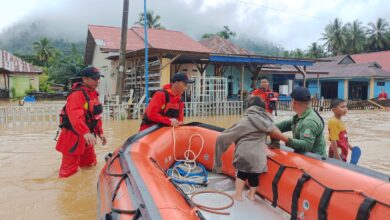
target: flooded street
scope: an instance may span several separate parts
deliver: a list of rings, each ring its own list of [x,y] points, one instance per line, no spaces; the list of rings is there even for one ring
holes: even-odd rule
[[[104,156],[108,153],[113,151],[123,143],[127,137],[138,131],[139,121],[106,121],[104,127],[108,142],[107,146],[96,145],[96,150],[98,161],[97,167],[82,170],[72,177],[65,179],[58,179],[58,171],[62,156],[54,150],[55,144],[54,138],[56,131],[56,125],[38,125],[14,127],[0,127],[0,219],[96,219],[97,207],[96,185],[98,176],[104,164]],[[362,149],[362,155],[359,165],[390,175],[390,112],[378,111],[350,111],[345,119],[350,139],[352,145],[359,145]],[[228,127],[238,120],[238,116],[225,116],[223,117],[207,117],[187,118],[185,122],[198,121],[222,127]],[[323,114],[326,123],[332,113],[328,112]],[[277,121],[289,116],[285,115],[276,117]]]

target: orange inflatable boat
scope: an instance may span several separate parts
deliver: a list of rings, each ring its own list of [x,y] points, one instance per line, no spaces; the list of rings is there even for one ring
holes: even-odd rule
[[[390,219],[390,177],[365,168],[310,154],[297,154],[288,149],[268,149],[268,172],[259,176],[260,184],[257,190],[257,197],[255,201],[231,202],[229,197],[224,197],[222,203],[212,199],[222,196],[215,190],[222,177],[232,181],[236,171],[232,165],[234,146],[230,147],[223,155],[223,175],[214,175],[212,172],[216,138],[223,129],[202,123],[191,123],[175,129],[167,127],[154,126],[131,137],[115,152],[106,157],[107,162],[99,177],[98,184],[98,219],[232,219],[346,219],[376,219],[381,220]],[[196,155],[196,162],[203,164],[208,171],[209,178],[208,182],[195,187],[195,192],[188,193],[168,176],[166,171],[178,160],[183,159],[189,146]],[[224,202],[228,204],[223,215],[208,211],[201,205],[204,201],[216,209]],[[194,199],[195,194],[202,191],[211,192],[202,198]],[[199,137],[191,138],[196,133]]]

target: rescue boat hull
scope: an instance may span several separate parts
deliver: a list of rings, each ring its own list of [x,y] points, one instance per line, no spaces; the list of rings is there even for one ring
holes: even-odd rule
[[[190,201],[188,196],[166,176],[166,172],[175,162],[175,156],[182,159],[185,151],[189,145],[189,137],[194,134],[200,134],[204,139],[205,144],[197,160],[210,171],[213,166],[216,137],[224,129],[201,123],[192,123],[175,129],[175,153],[173,148],[174,140],[172,133],[172,128],[156,126],[147,129],[129,138],[108,160],[99,177],[98,184],[98,219],[131,219],[139,217],[146,219],[205,219],[201,211]],[[257,190],[258,195],[272,204],[269,208],[277,207],[289,214],[291,219],[387,219],[390,215],[390,185],[388,176],[363,168],[310,154],[304,155],[281,149],[269,149],[267,153],[268,157],[268,172],[260,175],[260,184]],[[223,164],[222,173],[233,178],[236,172],[232,164],[234,145],[222,155]],[[201,140],[195,138],[191,145],[195,153],[200,150]]]

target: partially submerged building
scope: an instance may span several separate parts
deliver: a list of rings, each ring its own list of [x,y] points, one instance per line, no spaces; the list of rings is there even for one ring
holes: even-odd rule
[[[195,84],[191,88],[186,97],[186,101],[197,102],[205,102],[226,101],[232,99],[242,99],[245,92],[250,92],[253,88],[258,86],[258,79],[262,76],[268,76],[273,88],[279,90],[280,85],[284,85],[286,95],[291,93],[295,78],[294,74],[310,74],[310,71],[306,71],[306,67],[314,64],[315,60],[260,56],[252,54],[248,51],[237,46],[223,38],[216,36],[200,42],[195,41],[180,31],[148,29],[149,67],[149,95],[159,89],[163,85],[169,83],[172,75],[179,71],[184,72],[195,79]],[[101,94],[108,96],[115,95],[120,41],[120,28],[89,25],[88,30],[87,46],[85,56],[85,63],[99,67],[106,77],[102,80]],[[143,28],[132,27],[127,31],[126,66],[127,72],[124,84],[125,101],[130,99],[134,102],[143,101],[142,97],[145,92],[144,47],[144,32]],[[284,71],[280,65],[291,65],[295,70]]]
[[[352,56],[346,55],[341,56],[329,57],[324,59],[331,61],[329,62],[318,62],[307,69],[310,71],[326,71],[328,74],[316,76],[317,75],[311,75],[307,77],[307,86],[313,95],[314,94],[324,97],[326,99],[338,98],[356,100],[363,100],[376,98],[383,88],[389,93],[390,91],[390,71],[383,69],[379,63],[375,62],[365,62],[357,63]],[[298,75],[297,79],[297,83],[302,85],[302,80]]]
[[[25,95],[27,90],[34,90],[39,91],[39,75],[43,72],[36,68],[31,64],[23,60],[4,50],[0,50],[0,98],[17,97],[21,97]]]

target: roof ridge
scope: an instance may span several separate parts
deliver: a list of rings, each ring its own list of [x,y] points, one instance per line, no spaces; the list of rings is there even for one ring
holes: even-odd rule
[[[371,52],[356,54],[352,54],[351,56],[367,55],[371,54],[384,53],[390,53],[390,50],[386,50],[384,51],[379,51]]]

